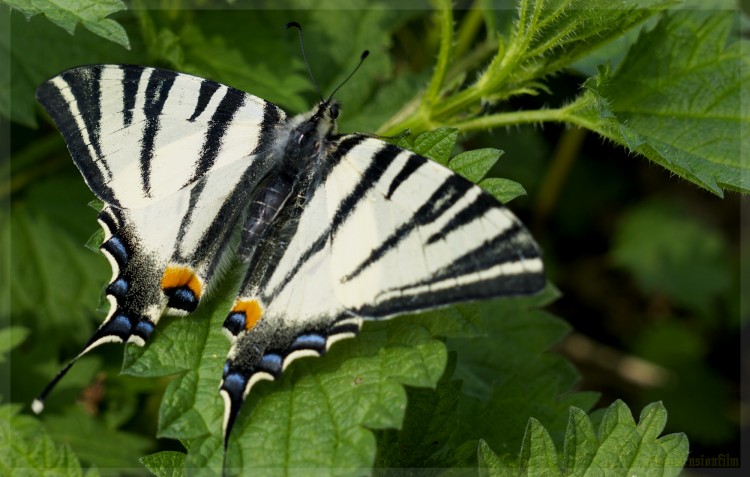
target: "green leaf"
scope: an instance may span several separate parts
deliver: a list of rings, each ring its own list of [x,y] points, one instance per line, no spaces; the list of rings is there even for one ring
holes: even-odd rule
[[[451,128],[440,128],[434,130],[425,132],[416,137],[413,142],[413,146],[409,148],[414,152],[429,158],[447,167],[458,137],[458,130]]]
[[[263,383],[256,386],[243,407],[229,442],[228,467],[246,469],[312,467],[324,469],[367,468],[373,464],[375,456],[375,440],[371,430],[401,426],[406,408],[406,393],[402,385],[434,387],[445,369],[446,352],[443,343],[431,337],[428,329],[407,321],[397,320],[389,323],[368,323],[359,339],[338,344],[322,359],[296,361],[277,383]],[[217,391],[229,344],[220,330],[236,291],[232,280],[227,280],[215,298],[188,317],[175,319],[167,318],[160,323],[148,348],[127,347],[124,373],[149,376],[182,372],[168,387],[162,402],[159,423],[159,436],[178,438],[187,442],[186,468],[220,467],[222,460],[221,429],[223,403]]]
[[[640,417],[640,422],[636,425],[626,405],[618,400],[607,409],[600,425],[598,436],[594,434],[590,420],[581,409],[571,408],[562,457],[564,468],[560,466],[553,441],[539,421],[530,419],[524,438],[524,443],[515,466],[524,470],[519,475],[570,475],[574,476],[593,475],[620,475],[675,476],[679,474],[687,459],[688,451],[688,441],[684,434],[671,434],[658,438],[666,422],[666,411],[660,403],[653,403],[644,408]],[[509,475],[508,471],[511,466],[503,465],[502,460],[494,456],[488,445],[480,443],[480,469],[485,468],[488,475]]]
[[[457,424],[457,408],[462,382],[451,379],[455,366],[455,355],[452,355],[443,376],[435,389],[417,388],[407,388],[408,404],[402,428],[398,430],[386,430],[378,434],[378,457],[375,466],[379,468],[409,468],[440,467],[439,454],[445,451]]]
[[[624,0],[561,0],[543,1],[519,0],[518,5],[518,19],[507,39],[507,46],[501,45],[496,56],[485,75],[479,82],[485,81],[490,84],[508,76],[506,84],[512,86],[556,72],[622,34],[667,7],[672,1],[655,0],[636,2]],[[513,64],[517,65],[513,71],[505,70]]]
[[[568,332],[568,327],[563,321],[536,308],[546,304],[556,297],[556,291],[550,286],[546,292],[534,297],[498,300],[476,306],[482,311],[481,329],[485,332],[481,338],[452,339],[448,341],[449,348],[458,354],[458,366],[454,378],[464,381],[463,394],[459,402],[459,427],[453,441],[454,446],[472,440],[484,439],[489,445],[503,453],[518,450],[531,415],[545,423],[556,442],[561,443],[566,424],[565,411],[572,404],[589,410],[597,400],[596,393],[571,393],[578,379],[576,371],[561,357],[548,351]]]
[[[452,158],[448,164],[449,168],[460,175],[475,183],[477,183],[484,178],[489,171],[497,162],[502,154],[502,151],[490,148],[478,149],[464,152]]]
[[[672,1],[654,0],[637,2],[622,0],[551,0],[545,1],[519,0],[515,22],[499,34],[497,42],[492,37],[476,49],[480,52],[494,46],[494,56],[474,83],[456,91],[455,79],[446,74],[440,101],[428,101],[419,108],[416,102],[407,102],[381,132],[391,134],[407,128],[417,133],[440,125],[457,127],[463,131],[486,129],[502,125],[491,120],[494,116],[480,116],[484,105],[501,101],[522,94],[534,94],[547,89],[542,81],[545,77],[562,69],[666,8]],[[488,29],[493,32],[495,23],[509,26],[507,9],[490,9],[485,15]],[[454,58],[454,63],[465,67],[456,69],[455,75],[465,74],[470,65],[478,67],[484,56],[466,55],[470,58]],[[519,115],[503,125],[551,119],[546,117],[535,120],[519,111]],[[530,116],[544,116],[544,111],[530,111]],[[429,91],[434,92],[436,79],[432,78]],[[442,75],[442,69],[436,68],[435,75]],[[494,18],[495,12],[502,17],[496,22]],[[492,2],[480,2],[486,5],[492,6]]]
[[[552,476],[556,475],[561,476],[555,450],[555,446],[549,434],[539,421],[533,418],[529,420],[520,453],[519,462],[519,467],[532,475],[538,475],[542,474]]]
[[[126,31],[119,23],[106,17],[112,14],[126,9],[125,3],[119,0],[99,0],[92,2],[77,0],[2,0],[11,7],[20,11],[28,18],[41,13],[50,21],[67,31],[70,35],[74,34],[76,26],[80,23],[87,29],[100,37],[116,43],[129,50],[130,44]]]
[[[518,475],[517,463],[506,455],[500,456],[495,454],[484,440],[480,440],[477,447],[479,474],[480,477],[513,477]]]
[[[0,461],[0,475],[35,475],[55,477],[79,477],[83,475],[80,462],[68,446],[56,444],[48,434],[38,420],[26,415],[19,414],[20,405],[2,404],[0,408],[0,448],[4,449],[3,457]]]
[[[584,469],[588,468],[596,453],[598,442],[592,423],[584,411],[576,407],[571,407],[569,411],[569,417],[563,450],[563,469]],[[579,472],[578,475],[583,474]]]
[[[158,477],[179,477],[184,476],[186,472],[185,467],[185,454],[181,452],[169,451],[165,451],[145,456],[140,459],[141,463],[152,473]]]
[[[722,187],[745,192],[750,191],[747,179],[750,166],[742,153],[750,148],[750,136],[744,132],[750,119],[750,114],[741,101],[741,90],[750,79],[749,58],[745,40],[729,39],[734,12],[676,11],[664,16],[654,29],[643,33],[614,74],[606,67],[600,68],[598,76],[585,82],[586,93],[568,108],[571,121],[595,131],[607,138],[643,155],[673,172],[722,197]]]
[[[478,185],[491,194],[501,202],[505,204],[520,196],[527,195],[526,191],[520,183],[508,179],[500,178],[485,178]]]

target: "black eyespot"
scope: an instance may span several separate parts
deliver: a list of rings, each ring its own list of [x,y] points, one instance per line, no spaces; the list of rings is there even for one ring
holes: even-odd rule
[[[333,119],[337,119],[339,114],[339,107],[337,103],[332,103],[330,109],[331,118]]]

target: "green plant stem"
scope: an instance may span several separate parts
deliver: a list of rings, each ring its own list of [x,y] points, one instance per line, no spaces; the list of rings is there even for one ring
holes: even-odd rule
[[[450,0],[435,0],[439,7],[440,39],[440,46],[437,61],[433,75],[423,97],[422,102],[421,112],[429,112],[439,97],[444,83],[445,76],[447,72],[452,53],[453,33],[453,14]]]
[[[478,0],[467,12],[459,27],[457,32],[455,45],[453,51],[454,61],[461,58],[466,54],[471,54],[473,48],[471,48],[482,24],[484,16],[482,10],[477,6]]]

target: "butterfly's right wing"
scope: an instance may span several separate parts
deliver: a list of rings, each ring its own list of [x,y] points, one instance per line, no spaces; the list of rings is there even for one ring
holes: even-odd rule
[[[98,217],[106,237],[100,248],[111,262],[113,274],[105,293],[111,304],[109,313],[81,354],[102,343],[131,341],[143,345],[166,307],[184,313],[194,310],[209,283],[238,217],[246,207],[253,190],[271,165],[266,160],[278,128],[285,120],[285,114],[271,103],[216,82],[165,70],[140,66],[94,65],[69,70],[45,82],[37,91],[37,96],[64,136],[72,157],[90,188],[106,204]]]
[[[220,393],[225,401],[224,434],[226,440],[244,399],[258,380],[277,378],[296,357],[323,355],[336,340],[356,335],[364,319],[384,319],[403,313],[424,310],[469,300],[536,293],[545,285],[541,253],[530,234],[510,211],[475,184],[426,158],[371,137],[354,134],[339,138],[332,146],[317,181],[313,181],[298,211],[288,207],[275,236],[260,248],[261,259],[252,264],[239,295],[224,325],[234,338],[225,369]]]

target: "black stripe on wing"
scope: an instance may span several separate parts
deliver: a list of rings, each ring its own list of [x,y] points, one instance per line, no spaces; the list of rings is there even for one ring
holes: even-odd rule
[[[382,244],[372,251],[370,255],[351,272],[341,279],[344,283],[355,278],[368,268],[373,265],[388,252],[409,236],[409,234],[419,227],[431,223],[437,219],[463,197],[466,192],[475,185],[457,175],[450,175],[415,212],[412,220],[399,226]]]
[[[121,69],[123,72],[123,123],[126,128],[132,124],[133,115],[133,111],[135,107],[138,87],[141,77],[145,69],[144,67],[132,66],[122,66]]]
[[[210,80],[205,80],[201,82],[196,108],[188,121],[193,123],[203,112],[209,103],[214,93],[222,86],[218,83]]]
[[[189,182],[193,182],[206,173],[214,164],[220,151],[224,137],[236,113],[244,104],[246,95],[240,91],[232,88],[227,88],[226,93],[220,102],[217,108],[208,122],[208,128],[205,134],[204,141],[200,154],[200,159],[198,165],[192,178]],[[252,130],[247,132],[252,135]]]
[[[165,70],[153,70],[149,77],[145,92],[143,111],[145,118],[145,125],[142,137],[140,155],[140,168],[143,192],[147,197],[151,197],[151,165],[154,153],[155,140],[160,128],[160,120],[164,106],[178,73]]]
[[[36,91],[36,97],[51,117],[63,136],[73,159],[92,191],[101,199],[109,204],[120,205],[108,183],[111,179],[111,174],[101,154],[99,133],[100,129],[101,109],[98,92],[100,83],[101,67],[83,67],[70,70],[57,77],[47,81],[40,85]],[[70,90],[72,97],[70,104],[56,83],[61,81],[65,83],[65,88]],[[85,130],[81,130],[76,120],[78,114],[83,120]],[[91,156],[90,144],[95,156]],[[77,115],[72,114],[74,109],[78,111]]]

